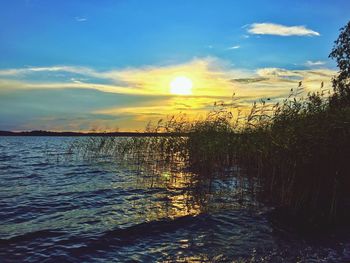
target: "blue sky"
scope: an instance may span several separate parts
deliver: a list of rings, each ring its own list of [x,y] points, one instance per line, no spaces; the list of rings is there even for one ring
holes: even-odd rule
[[[62,130],[112,129],[118,126],[122,130],[140,129],[151,115],[154,119],[161,116],[160,111],[166,112],[177,111],[176,94],[167,94],[161,86],[148,80],[148,75],[161,80],[177,71],[196,77],[198,92],[181,100],[189,100],[188,104],[194,105],[195,111],[207,108],[211,100],[198,102],[201,98],[213,96],[215,84],[205,86],[204,79],[220,76],[221,86],[224,80],[265,77],[266,83],[242,87],[236,84],[226,89],[249,90],[258,90],[256,98],[264,95],[262,88],[273,85],[278,86],[275,78],[296,77],[311,80],[310,89],[316,77],[309,74],[313,69],[329,75],[336,69],[334,63],[328,59],[328,55],[339,32],[339,28],[345,25],[349,19],[350,1],[256,1],[189,1],[74,0],[70,1],[38,0],[5,0],[0,2],[0,105],[6,105],[6,110],[0,111],[0,129],[22,130],[40,128]],[[277,90],[276,96],[284,95],[282,91]],[[266,94],[270,95],[272,91],[267,89]],[[220,95],[225,96],[225,92],[221,91]],[[205,93],[204,86],[209,90]]]

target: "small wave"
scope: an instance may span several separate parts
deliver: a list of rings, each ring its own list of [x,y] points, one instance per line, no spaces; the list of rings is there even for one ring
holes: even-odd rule
[[[173,219],[168,219],[158,220],[147,222],[142,223],[125,228],[120,228],[110,231],[109,231],[102,236],[102,239],[106,239],[115,238],[132,240],[133,239],[137,239],[141,237],[152,236],[163,233],[167,232],[171,232],[175,231],[180,228],[184,228],[194,224],[200,224],[204,222],[208,217],[204,215],[191,216],[190,215],[186,216],[180,217]]]
[[[31,232],[21,235],[13,236],[13,237],[6,239],[0,239],[0,244],[2,245],[6,245],[13,244],[18,242],[27,241],[31,241],[37,239],[46,238],[50,238],[59,237],[65,235],[65,233],[63,232],[48,230],[41,230],[37,231]]]
[[[2,171],[14,169],[18,169],[19,167],[14,166],[9,164],[9,165],[0,166],[0,168]],[[1,158],[0,160],[1,162]]]
[[[13,158],[13,156],[2,155],[4,156],[0,156],[0,162],[11,161]]]
[[[76,256],[85,254],[86,252],[101,251],[105,251],[112,247],[121,247],[128,246],[136,242],[139,242],[146,238],[153,237],[168,233],[174,232],[180,229],[196,227],[205,228],[211,221],[207,215],[198,215],[196,216],[186,216],[173,219],[169,219],[157,220],[149,222],[146,222],[124,228],[120,228],[108,231],[97,238],[96,237],[85,243],[85,246],[71,248],[71,253]],[[74,239],[70,239],[69,242],[78,243],[82,243],[83,241],[82,236]],[[68,245],[66,240],[64,245]]]
[[[48,162],[42,162],[40,163],[35,163],[29,164],[30,166],[35,167],[43,167],[51,164]]]

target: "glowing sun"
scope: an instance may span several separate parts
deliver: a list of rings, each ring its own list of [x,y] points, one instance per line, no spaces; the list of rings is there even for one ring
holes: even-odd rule
[[[188,95],[192,94],[192,87],[193,85],[191,79],[187,78],[189,77],[182,76],[178,76],[171,80],[170,85],[170,92],[171,94],[182,95]]]

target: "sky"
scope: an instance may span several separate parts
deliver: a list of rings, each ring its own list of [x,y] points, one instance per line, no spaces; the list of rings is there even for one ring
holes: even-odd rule
[[[146,1],[122,0],[0,0],[0,130],[10,130],[97,131],[141,131],[148,122],[183,112],[194,117],[201,116],[211,109],[215,101],[227,101],[235,92],[236,104],[243,108],[258,100],[269,98],[274,101],[285,97],[302,80],[306,91],[319,90],[321,81],[331,90],[330,81],[337,71],[336,64],[327,57],[339,33],[339,29],[349,21],[350,0],[271,1],[249,0],[242,1],[222,0],[211,1],[203,0]]]

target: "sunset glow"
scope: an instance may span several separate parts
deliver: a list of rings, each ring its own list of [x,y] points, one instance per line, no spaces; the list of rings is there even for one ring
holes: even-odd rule
[[[280,99],[288,96],[289,91],[301,81],[306,92],[318,90],[323,81],[324,88],[331,89],[331,79],[338,71],[327,55],[333,44],[336,30],[344,25],[347,17],[348,3],[341,8],[335,8],[332,2],[317,3],[318,10],[334,10],[327,15],[316,12],[312,5],[297,9],[291,4],[288,11],[290,19],[274,16],[282,10],[287,10],[284,3],[277,2],[267,7],[262,1],[254,1],[254,9],[251,3],[226,1],[218,3],[186,1],[186,7],[176,1],[142,2],[112,1],[99,5],[90,4],[81,0],[59,3],[40,0],[7,1],[1,4],[0,15],[3,19],[0,35],[4,41],[0,41],[0,116],[1,130],[30,130],[35,129],[87,131],[91,130],[108,131],[118,128],[124,131],[142,130],[148,121],[153,121],[179,112],[194,116],[205,114],[215,101],[229,101],[234,92],[237,106],[249,109],[253,102],[266,98]],[[258,16],[255,9],[265,15]],[[7,15],[13,12],[24,15]],[[144,10],[136,15],[134,10]],[[37,25],[45,25],[40,31]],[[318,22],[314,21],[313,17],[319,17]]]

